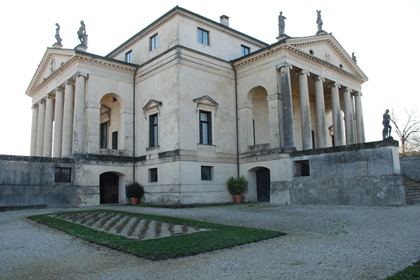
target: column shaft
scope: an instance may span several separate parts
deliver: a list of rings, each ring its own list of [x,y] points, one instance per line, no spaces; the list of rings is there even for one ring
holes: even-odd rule
[[[334,82],[330,84],[331,90],[332,112],[333,117],[334,139],[334,145],[337,146],[342,146],[343,144],[343,135],[342,120],[342,116],[340,108],[339,93],[337,84]]]
[[[317,122],[317,130],[318,144],[318,148],[324,148],[328,147],[327,129],[326,124],[325,104],[324,97],[323,79],[320,77],[316,77],[315,79],[314,77],[315,85],[316,106]]]
[[[353,119],[354,119],[352,107],[352,102],[350,90],[348,88],[344,88],[344,100],[345,120],[346,141],[347,146],[348,145],[355,144],[354,125]]]
[[[84,103],[85,95],[85,77],[77,73],[76,79],[75,92],[74,114],[73,131],[73,143],[72,154],[83,154],[83,134],[84,126],[83,128],[84,120],[84,109],[85,101]]]
[[[37,131],[37,139],[36,156],[43,156],[44,138],[44,134],[45,114],[45,100],[41,100],[39,104],[38,120]]]
[[[309,73],[305,71],[299,72],[299,88],[300,100],[301,120],[302,142],[302,146],[303,150],[312,149],[312,139],[311,126],[310,107],[309,98],[308,79]]]
[[[356,112],[356,116],[357,130],[358,143],[363,143],[365,142],[365,138],[364,125],[362,108],[361,95],[359,92],[355,97]]]
[[[63,119],[62,142],[62,157],[68,157],[71,155],[72,149],[73,121],[73,114],[74,92],[74,84],[67,82],[65,86],[64,106]]]
[[[38,105],[36,104],[35,103],[32,107],[32,118],[31,137],[30,156],[36,156],[37,140],[37,135],[38,117]]]
[[[54,140],[53,153],[53,157],[61,157],[62,151],[62,139],[63,117],[63,110],[64,98],[64,94],[62,89],[57,89],[56,92],[55,108],[54,127]]]
[[[284,140],[284,147],[286,151],[293,150],[297,149],[296,148],[295,144],[294,127],[293,113],[292,96],[290,75],[290,70],[289,66],[285,66],[280,68],[281,89],[283,110],[283,118]]]
[[[48,94],[46,102],[45,124],[44,135],[44,139],[43,156],[46,157],[51,157],[52,149],[52,132],[53,124],[54,104],[54,100],[52,96]]]

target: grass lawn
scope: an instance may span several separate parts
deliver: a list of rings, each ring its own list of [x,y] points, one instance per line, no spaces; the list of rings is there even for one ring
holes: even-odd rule
[[[265,230],[253,228],[238,227],[177,218],[165,216],[147,215],[127,212],[107,210],[95,210],[91,211],[81,211],[76,213],[109,212],[120,215],[121,219],[128,219],[127,216],[161,222],[198,228],[210,229],[212,230],[200,231],[190,234],[175,235],[168,237],[142,240],[129,238],[123,236],[111,234],[107,232],[96,230],[90,227],[64,220],[53,216],[57,214],[38,215],[27,217],[30,219],[61,230],[77,237],[114,249],[129,253],[152,260],[160,260],[188,256],[219,249],[228,248],[262,240],[278,237],[284,235],[282,232]],[[64,215],[67,213],[62,213],[59,215]]]
[[[412,266],[408,267],[402,271],[392,276],[387,278],[386,280],[419,280],[420,278],[420,261],[418,262],[413,264]]]

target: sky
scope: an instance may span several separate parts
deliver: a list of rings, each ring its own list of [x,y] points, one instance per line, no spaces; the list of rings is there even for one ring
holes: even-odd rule
[[[55,23],[59,23],[61,27],[60,33],[64,48],[74,48],[79,42],[76,34],[80,24],[80,20],[84,20],[88,37],[88,52],[104,56],[142,29],[177,5],[218,22],[221,15],[230,16],[230,27],[269,44],[275,43],[278,35],[278,15],[281,10],[286,18],[285,33],[291,37],[310,36],[317,32],[316,10],[322,10],[323,29],[334,36],[349,54],[355,52],[358,65],[369,79],[362,87],[363,98],[362,100],[367,141],[378,141],[382,139],[382,116],[386,108],[394,111],[402,121],[404,117],[404,109],[420,109],[420,87],[418,87],[420,59],[418,47],[420,43],[420,0],[382,1],[378,0],[328,1],[318,0],[245,2],[241,1],[198,1],[186,0],[172,1],[168,0],[152,1],[92,1],[88,0],[56,1],[42,0],[32,1],[9,1],[0,13],[0,23],[3,28],[0,50],[3,55],[0,76],[1,91],[0,116],[1,121],[0,154],[29,155],[32,113],[31,108],[31,99],[25,93],[46,50],[55,43]]]

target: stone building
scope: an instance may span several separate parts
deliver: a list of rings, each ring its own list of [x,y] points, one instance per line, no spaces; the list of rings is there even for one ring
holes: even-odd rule
[[[87,52],[87,34],[75,49],[65,49],[58,43],[47,49],[26,93],[32,100],[31,158],[7,158],[9,166],[39,162],[45,165],[44,186],[60,188],[68,193],[62,204],[84,206],[106,203],[125,203],[125,185],[135,180],[145,187],[144,202],[154,204],[191,204],[232,202],[225,183],[230,176],[243,175],[250,181],[243,200],[290,204],[308,203],[376,205],[405,204],[405,195],[401,180],[396,142],[365,143],[362,107],[362,84],[369,79],[334,37],[321,29],[312,36],[294,38],[282,33],[274,44],[268,44],[229,27],[229,17],[221,15],[219,23],[177,6],[133,36],[107,55],[101,56]]]

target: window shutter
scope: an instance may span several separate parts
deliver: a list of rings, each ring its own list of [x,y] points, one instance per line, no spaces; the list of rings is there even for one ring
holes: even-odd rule
[[[149,147],[153,147],[154,146],[153,135],[154,131],[153,126],[154,120],[154,116],[149,116]]]

